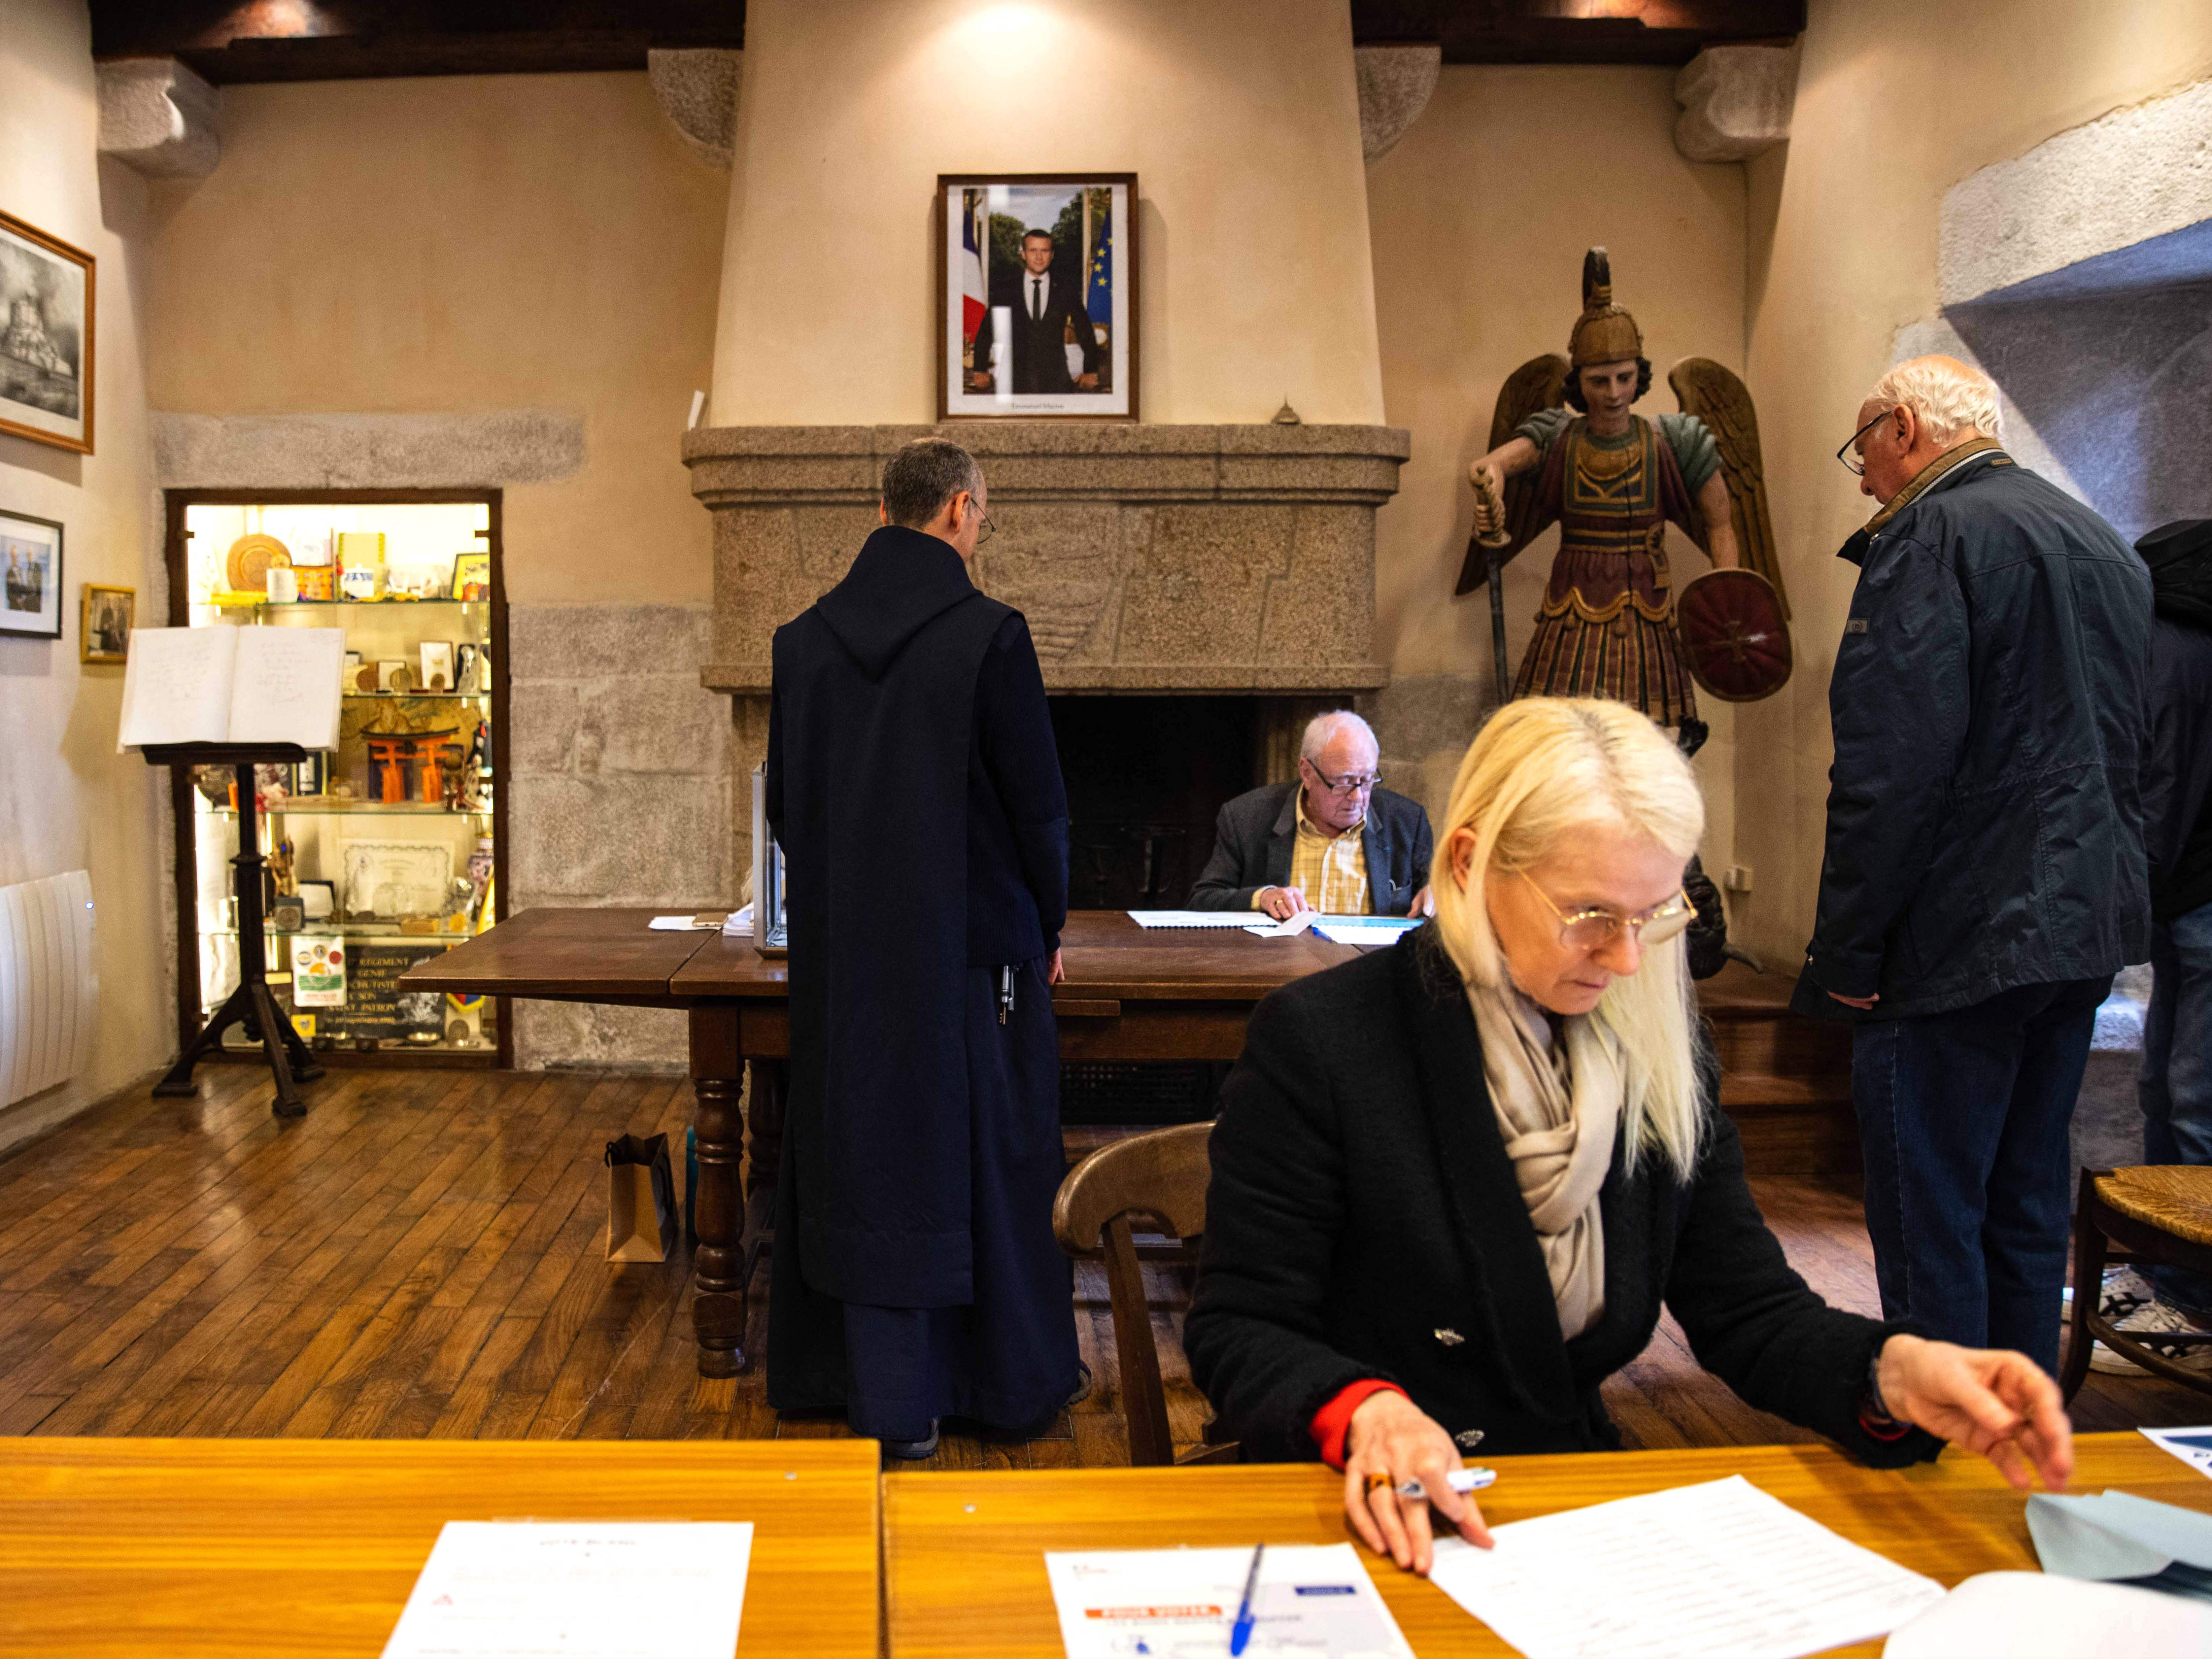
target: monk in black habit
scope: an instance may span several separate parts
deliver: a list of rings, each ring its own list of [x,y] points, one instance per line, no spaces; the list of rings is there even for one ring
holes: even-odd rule
[[[929,1456],[946,1415],[1012,1431],[1042,1427],[1079,1387],[1070,1266],[1051,1235],[1051,1209],[1062,1172],[1056,1032],[1048,987],[1058,979],[1067,890],[1068,812],[1040,668],[1023,615],[977,590],[967,566],[987,528],[985,483],[972,456],[954,443],[923,439],[899,450],[883,473],[881,519],[842,582],[775,635],[766,813],[786,857],[792,1050],[787,1121],[776,1198],[768,1356],[768,1399],[777,1410],[842,1408],[855,1432],[883,1440],[891,1456]]]

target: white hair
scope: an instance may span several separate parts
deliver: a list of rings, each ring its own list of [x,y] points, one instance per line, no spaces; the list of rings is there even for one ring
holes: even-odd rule
[[[1946,447],[1973,436],[1994,438],[1999,436],[2000,402],[1997,387],[1985,374],[1955,358],[1941,355],[1920,356],[1894,366],[1878,380],[1865,401],[1881,413],[1901,407],[1911,409],[1931,441]]]
[[[1333,738],[1347,729],[1363,735],[1379,757],[1379,744],[1370,726],[1362,717],[1349,710],[1336,710],[1324,713],[1313,718],[1304,728],[1300,751],[1301,758],[1316,762]]]

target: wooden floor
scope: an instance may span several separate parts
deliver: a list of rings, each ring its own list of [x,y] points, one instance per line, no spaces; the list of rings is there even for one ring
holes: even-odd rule
[[[0,1163],[0,1433],[485,1437],[843,1436],[839,1420],[781,1420],[766,1405],[759,1365],[736,1380],[701,1381],[693,1369],[687,1253],[661,1267],[606,1263],[602,1145],[614,1134],[667,1130],[678,1147],[690,1108],[679,1079],[411,1071],[337,1072],[312,1087],[310,1115],[281,1126],[269,1115],[266,1074],[240,1065],[204,1068],[201,1099],[164,1102],[134,1090]],[[1634,1447],[1803,1440],[1812,1437],[1747,1408],[1696,1367],[1670,1321],[1642,1357],[1607,1386],[1606,1400]],[[938,1466],[1053,1467],[1125,1462],[1103,1277],[1079,1271],[1078,1331],[1097,1388],[1041,1438],[1012,1443],[947,1433]],[[1856,1200],[1802,1183],[1766,1180],[1755,1187],[1794,1263],[1833,1303],[1871,1312],[1875,1305],[1869,1254]],[[2075,1409],[2083,1430],[2212,1420],[2212,1401],[2162,1382],[2094,1376]],[[1155,1283],[1155,1308],[1176,1438],[1195,1443],[1206,1414],[1174,1339],[1188,1288],[1170,1269]],[[748,1346],[757,1355],[765,1340],[765,1269]]]

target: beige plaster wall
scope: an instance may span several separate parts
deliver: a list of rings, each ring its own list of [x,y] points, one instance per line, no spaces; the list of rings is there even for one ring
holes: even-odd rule
[[[937,413],[933,190],[940,172],[1134,171],[1139,175],[1140,415],[1150,422],[1266,422],[1286,396],[1309,422],[1373,422],[1382,416],[1349,16],[1340,0],[756,0],[748,8],[711,420],[716,425],[918,422]]]
[[[1937,9],[1902,0],[1814,0],[1804,43],[1790,143],[1749,163],[1748,378],[1759,404],[1777,529],[1794,606],[1797,674],[1782,696],[1737,711],[1738,856],[1755,869],[1756,891],[1734,905],[1738,928],[1757,947],[1795,964],[1814,922],[1831,750],[1826,692],[1855,574],[1832,553],[1873,508],[1833,459],[1865,390],[1889,364],[1895,332],[1936,308],[1939,210],[1944,191],[1971,173],[2120,107],[2179,88],[2212,73],[2212,8],[2197,0],[1962,0]]]
[[[690,155],[659,110],[644,73],[385,80],[228,88],[224,94],[222,161],[211,177],[155,185],[148,386],[155,409],[190,413],[558,411],[585,420],[585,464],[569,478],[509,489],[504,520],[509,594],[516,602],[705,602],[711,591],[708,519],[692,501],[677,450],[692,392],[708,386],[727,177]]]
[[[1486,449],[1498,387],[1515,368],[1542,352],[1562,352],[1578,309],[1581,258],[1591,244],[1609,248],[1619,298],[1642,325],[1656,382],[1638,411],[1649,416],[1676,408],[1665,372],[1680,357],[1705,355],[1741,372],[1746,197],[1741,167],[1688,162],[1673,147],[1672,70],[1620,67],[1445,66],[1429,106],[1394,149],[1368,169],[1368,197],[1387,420],[1413,430],[1413,453],[1377,524],[1377,649],[1402,682],[1435,676],[1472,677],[1486,696],[1492,661],[1487,592],[1452,599],[1471,524],[1466,465]],[[1724,866],[1731,839],[1735,781],[1729,706],[1702,699],[1713,736],[1700,760],[1709,804],[1708,865]],[[1505,587],[1509,663],[1519,666],[1558,542],[1553,529],[1510,566]],[[1441,812],[1460,750],[1448,744],[1423,758],[1430,810]],[[1669,560],[1677,584],[1707,568],[1694,544],[1670,530]]]
[[[174,1046],[166,970],[172,947],[161,913],[156,774],[137,757],[114,752],[123,669],[79,665],[79,598],[87,581],[137,588],[142,615],[159,597],[148,558],[151,502],[141,318],[145,274],[145,191],[137,174],[95,156],[96,117],[88,12],[82,0],[13,0],[0,8],[0,207],[95,257],[94,455],[84,458],[14,436],[0,435],[0,506],[64,523],[63,638],[54,641],[0,636],[0,886],[82,868],[89,871],[95,906],[101,1011],[90,1070],[54,1089],[0,1110],[0,1147],[59,1120],[161,1062]]]

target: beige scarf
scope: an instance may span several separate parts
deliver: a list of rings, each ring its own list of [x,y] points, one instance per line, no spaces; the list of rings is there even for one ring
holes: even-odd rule
[[[1501,1134],[1546,1261],[1563,1337],[1571,1340],[1592,1326],[1604,1311],[1604,1246],[1598,1196],[1611,1163],[1625,1085],[1613,1042],[1586,1017],[1567,1017],[1557,1043],[1544,1009],[1510,984],[1496,992],[1469,985],[1468,992],[1482,1048],[1485,1075]]]

